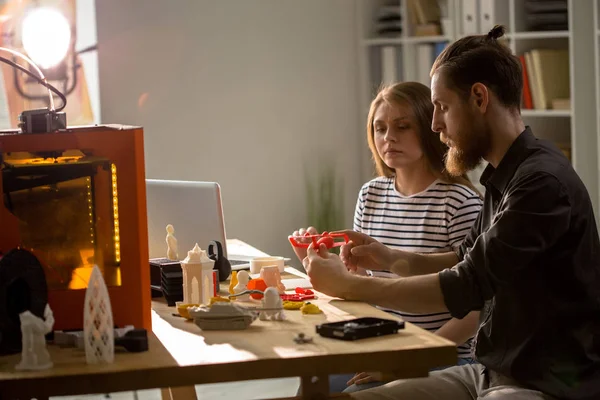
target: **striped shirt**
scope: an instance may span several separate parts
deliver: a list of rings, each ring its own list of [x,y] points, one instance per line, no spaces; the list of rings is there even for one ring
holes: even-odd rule
[[[455,251],[460,245],[477,217],[483,202],[476,192],[466,186],[435,180],[425,191],[409,196],[405,196],[396,191],[394,178],[378,177],[364,184],[359,194],[354,217],[354,230],[368,235],[392,248],[412,252],[426,253]],[[384,309],[386,311],[401,315],[402,319],[429,331],[435,332],[452,318],[449,313],[413,314],[396,310]],[[471,357],[472,339],[458,347],[458,355],[462,358]],[[373,271],[372,276],[395,277],[391,272]]]

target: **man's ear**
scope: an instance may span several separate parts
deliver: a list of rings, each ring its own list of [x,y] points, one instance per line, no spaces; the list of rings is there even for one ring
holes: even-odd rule
[[[481,83],[477,82],[472,85],[471,90],[470,96],[472,101],[473,106],[482,113],[485,113],[489,105],[490,97],[490,93],[487,87]]]

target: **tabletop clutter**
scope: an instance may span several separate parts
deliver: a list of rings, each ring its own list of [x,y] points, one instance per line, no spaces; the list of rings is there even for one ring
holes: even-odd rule
[[[221,243],[213,240],[204,251],[197,243],[180,261],[173,225],[167,225],[167,257],[163,259],[150,259],[150,267],[159,267],[160,289],[169,306],[175,306],[178,313],[172,313],[191,321],[202,330],[245,330],[255,321],[286,321],[286,312],[297,312],[306,315],[322,313],[321,309],[309,300],[316,299],[316,295],[312,290],[300,287],[286,287],[281,275],[284,270],[284,257],[256,257],[250,261],[250,270],[232,271],[229,261],[224,257]],[[55,345],[85,350],[87,363],[110,363],[114,361],[115,347],[131,352],[148,351],[147,331],[130,325],[123,328],[115,328],[108,289],[98,266],[94,266],[86,290],[84,306],[84,329],[79,331],[53,330],[54,319],[52,311],[47,303],[42,319],[28,311],[19,314],[22,340],[21,361],[14,367],[18,369],[35,370],[51,368],[53,364],[46,346],[46,336],[51,336]],[[287,238],[294,247],[306,247],[310,244],[324,244],[329,248],[340,246],[348,241],[347,237],[340,237],[344,241],[335,240],[341,235],[324,234]],[[312,339],[299,332],[293,339],[297,344],[312,343]],[[220,283],[230,278],[226,296],[220,294]],[[316,333],[321,333],[322,325],[317,325]],[[153,289],[157,287],[152,277]]]
[[[183,288],[180,299],[175,301],[177,315],[192,321],[202,330],[239,330],[248,328],[256,319],[264,321],[281,321],[286,319],[285,310],[297,310],[303,314],[318,314],[322,312],[318,306],[308,301],[317,297],[311,290],[298,287],[286,288],[280,274],[284,271],[284,262],[282,257],[256,257],[250,261],[250,272],[243,270],[233,272],[222,254],[208,254],[196,244],[182,261],[172,260],[180,264],[182,272],[181,283]],[[177,257],[177,242],[173,235],[173,230],[170,224],[167,228],[168,256]],[[219,295],[219,283],[230,278],[228,294],[224,296]],[[211,242],[220,249],[220,242]],[[217,269],[215,265],[218,260],[222,265]],[[285,291],[289,289],[294,291],[291,293]],[[168,305],[172,305],[173,298]]]

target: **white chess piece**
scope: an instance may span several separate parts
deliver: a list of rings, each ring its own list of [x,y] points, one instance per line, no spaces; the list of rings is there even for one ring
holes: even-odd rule
[[[242,292],[246,290],[247,290],[247,285],[250,279],[250,277],[247,271],[243,270],[242,270],[238,272],[237,277],[238,281],[237,285],[233,288],[235,294]],[[245,301],[249,301],[251,295],[247,294],[246,295],[236,296],[236,300]]]
[[[179,260],[178,259],[178,247],[177,240],[174,235],[174,228],[172,224],[168,224],[166,227],[167,234],[166,238],[167,248],[167,259],[175,261]]]
[[[260,311],[259,320],[284,320],[286,319],[285,315],[283,311],[283,303],[277,288],[273,287],[269,287],[264,291],[264,296],[262,300],[262,306],[265,310]]]
[[[53,364],[46,346],[45,335],[52,331],[54,320],[53,313],[47,303],[44,313],[45,321],[36,316],[29,311],[25,311],[19,315],[21,324],[22,338],[22,357],[21,362],[15,368],[19,370],[41,370],[51,368]]]

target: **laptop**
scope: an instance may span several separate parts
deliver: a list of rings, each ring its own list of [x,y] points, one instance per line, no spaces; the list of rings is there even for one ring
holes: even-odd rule
[[[177,241],[178,255],[179,260],[183,260],[196,243],[206,252],[211,241],[217,240],[222,244],[224,256],[231,262],[232,270],[249,269],[252,257],[240,255],[230,255],[227,250],[226,235],[220,187],[218,183],[214,182],[167,180],[146,179],[146,194],[149,248],[150,259],[167,258],[166,225],[173,225],[175,237]]]

